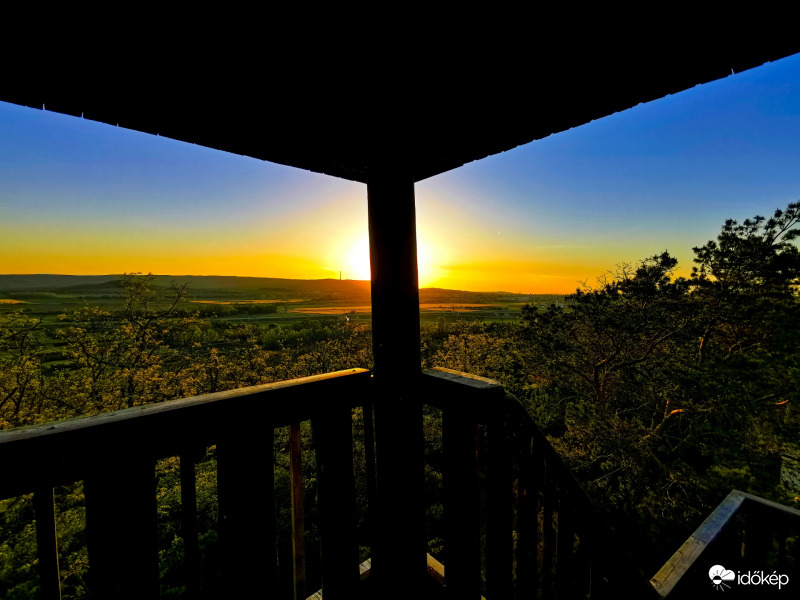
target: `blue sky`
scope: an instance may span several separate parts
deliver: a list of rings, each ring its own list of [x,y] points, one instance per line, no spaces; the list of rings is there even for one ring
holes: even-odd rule
[[[466,289],[501,289],[518,292],[566,292],[623,262],[632,262],[668,248],[689,271],[693,247],[715,237],[725,219],[767,214],[800,198],[800,54],[625,111],[426,180],[417,185],[421,285]],[[0,273],[104,273],[137,271],[178,274],[220,274],[310,278],[337,277],[364,278],[368,270],[366,251],[366,190],[363,185],[71,117],[0,103]]]

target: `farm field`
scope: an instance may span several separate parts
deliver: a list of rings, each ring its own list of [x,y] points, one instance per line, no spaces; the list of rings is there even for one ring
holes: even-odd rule
[[[153,289],[169,290],[170,286],[186,286],[186,296],[179,307],[183,314],[197,313],[201,316],[227,321],[260,323],[297,321],[320,318],[346,317],[350,320],[371,322],[369,282],[350,280],[302,280],[235,277],[172,276],[156,275]],[[121,307],[125,296],[118,275],[98,276],[71,276],[49,275],[14,276],[0,275],[0,312],[23,309],[26,314],[40,318],[45,328],[57,326],[62,314],[68,314],[87,306],[95,306],[110,313]],[[428,288],[420,290],[420,317],[422,321],[469,319],[488,322],[520,319],[522,305],[527,303],[543,305],[564,301],[561,295],[524,295],[501,292],[476,292]]]

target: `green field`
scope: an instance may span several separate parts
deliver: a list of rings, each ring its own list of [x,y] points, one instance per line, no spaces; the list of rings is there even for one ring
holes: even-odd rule
[[[186,286],[186,295],[179,306],[183,312],[197,311],[201,316],[236,322],[279,323],[335,317],[367,322],[371,321],[371,312],[362,307],[370,307],[369,281],[307,280],[237,277],[155,276],[153,288],[166,292],[173,286]],[[41,318],[45,327],[59,323],[59,316],[71,313],[85,306],[96,306],[110,312],[121,307],[125,297],[121,284],[121,276],[0,275],[0,313],[16,310]],[[563,295],[522,295],[503,292],[476,292],[426,288],[420,290],[421,318],[422,322],[434,322],[440,319],[450,320],[509,321],[519,319],[521,308],[526,303],[545,305],[563,301]],[[276,311],[270,312],[268,306],[274,306]]]

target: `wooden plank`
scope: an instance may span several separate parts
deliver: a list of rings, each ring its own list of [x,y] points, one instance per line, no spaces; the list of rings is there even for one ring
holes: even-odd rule
[[[184,543],[184,558],[187,593],[190,599],[200,598],[201,590],[201,572],[198,530],[197,500],[194,452],[188,451],[180,455],[181,514],[181,533]]]
[[[312,421],[316,450],[319,487],[319,507],[322,554],[322,588],[326,600],[348,599],[355,597],[359,579],[359,564],[356,522],[355,485],[353,467],[352,413],[351,409],[336,409],[325,412]]]
[[[36,525],[37,553],[39,565],[40,597],[44,600],[57,600],[61,598],[60,579],[57,540],[54,505],[54,492],[52,488],[46,487],[35,492],[33,497]]]
[[[486,597],[491,598],[508,598],[512,597],[513,501],[511,455],[507,437],[508,431],[504,421],[499,420],[488,424],[487,457],[487,504],[486,527]]]
[[[447,596],[453,599],[479,599],[481,590],[480,563],[480,506],[476,449],[477,426],[473,419],[457,410],[451,409],[443,412],[442,426],[444,459],[443,478],[445,533],[445,561],[449,578],[447,582]]]
[[[87,532],[90,571],[87,578],[93,597],[138,600],[159,598],[159,577],[154,460],[143,457],[128,456],[108,461],[105,469],[94,473],[85,480]]]
[[[268,424],[243,420],[239,429],[228,431],[217,445],[218,471],[219,527],[222,556],[223,580],[230,598],[264,598],[277,597],[277,578],[274,491],[273,428]]]
[[[304,486],[302,476],[301,431],[300,423],[290,425],[289,449],[290,453],[290,491],[292,530],[292,547],[294,566],[293,577],[294,600],[305,600],[306,596],[305,587],[305,541],[304,518]]]

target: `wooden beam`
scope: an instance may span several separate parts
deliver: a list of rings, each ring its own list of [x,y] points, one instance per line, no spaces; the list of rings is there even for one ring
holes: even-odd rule
[[[414,184],[412,172],[396,165],[381,163],[370,168],[368,188],[368,206],[371,276],[373,344],[376,375],[400,375],[406,378],[420,373],[419,298],[417,264]]]
[[[373,571],[384,589],[398,595],[413,597],[426,573],[427,569],[423,498],[424,470],[422,455],[422,404],[419,392],[420,366],[419,309],[416,242],[414,184],[413,173],[397,157],[384,157],[370,166],[368,185],[368,207],[370,244],[375,403],[378,529],[373,548]]]

